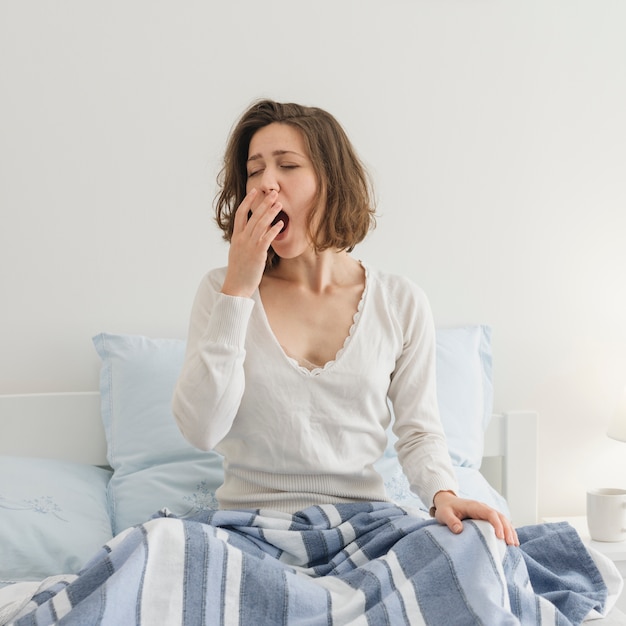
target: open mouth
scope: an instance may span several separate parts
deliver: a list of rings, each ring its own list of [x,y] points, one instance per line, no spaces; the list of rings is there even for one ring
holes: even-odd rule
[[[285,231],[287,227],[289,222],[289,218],[287,214],[282,210],[277,214],[277,215],[272,222],[272,227],[280,221],[284,222],[283,223],[283,227],[281,229],[280,233],[284,232]]]

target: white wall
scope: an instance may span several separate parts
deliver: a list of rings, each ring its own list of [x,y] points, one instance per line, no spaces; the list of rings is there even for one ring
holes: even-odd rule
[[[97,389],[98,362],[89,338],[102,330],[184,338],[190,305],[199,279],[208,268],[225,263],[226,249],[212,223],[211,205],[221,153],[232,122],[254,98],[264,96],[322,106],[340,118],[375,177],[381,216],[377,229],[356,253],[372,264],[409,275],[429,292],[438,325],[486,322],[493,326],[497,410],[531,408],[540,411],[541,514],[583,514],[585,488],[594,485],[626,485],[626,445],[607,439],[604,434],[613,407],[626,380],[626,4],[621,0],[395,0],[222,2],[133,0],[102,2],[79,0],[6,0],[0,4],[0,286],[0,393]]]

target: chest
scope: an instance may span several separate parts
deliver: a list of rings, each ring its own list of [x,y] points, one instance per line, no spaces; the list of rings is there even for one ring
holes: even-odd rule
[[[277,294],[265,289],[261,291],[263,306],[268,323],[276,339],[286,354],[306,367],[322,367],[328,362],[334,360],[337,354],[343,347],[350,334],[363,294],[363,287],[359,285],[348,289],[336,290],[321,294],[313,294],[304,290],[294,289],[280,290]]]

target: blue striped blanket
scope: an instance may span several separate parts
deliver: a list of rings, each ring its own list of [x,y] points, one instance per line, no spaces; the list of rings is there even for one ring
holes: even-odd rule
[[[600,609],[608,594],[600,574],[574,530],[566,524],[537,525],[519,529],[521,548],[507,547],[485,522],[465,521],[463,533],[457,536],[433,520],[423,519],[389,503],[363,503],[312,507],[293,515],[272,511],[207,511],[186,520],[168,516],[167,510],[145,523],[127,530],[110,541],[77,575],[46,580],[12,623],[19,626],[61,623],[65,625],[186,625],[362,625],[490,625],[523,624],[563,625],[580,623],[592,608]]]

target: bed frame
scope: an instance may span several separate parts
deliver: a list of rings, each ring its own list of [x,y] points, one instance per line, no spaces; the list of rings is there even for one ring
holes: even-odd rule
[[[107,466],[105,437],[100,414],[100,392],[71,392],[63,393],[12,395],[0,395],[0,455],[29,456],[70,460],[100,466]],[[507,499],[514,525],[520,526],[537,522],[537,477],[536,460],[537,414],[533,412],[509,412],[494,415],[485,437],[484,457],[481,470],[490,483]]]

